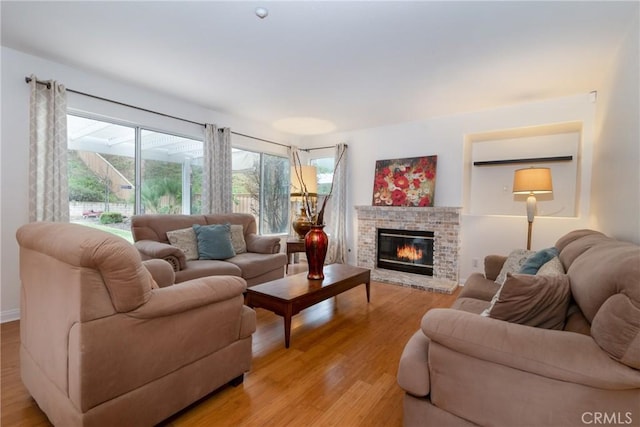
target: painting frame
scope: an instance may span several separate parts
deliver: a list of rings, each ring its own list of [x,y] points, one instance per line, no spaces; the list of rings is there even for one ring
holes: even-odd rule
[[[373,206],[398,206],[421,207],[434,207],[437,161],[437,155],[385,160],[377,160],[375,168],[372,203]]]

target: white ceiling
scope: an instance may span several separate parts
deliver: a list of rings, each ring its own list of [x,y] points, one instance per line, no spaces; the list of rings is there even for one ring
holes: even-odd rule
[[[177,97],[211,109],[273,125],[277,121],[293,117],[306,117],[334,124],[336,132],[405,122],[443,115],[589,92],[598,89],[624,36],[639,12],[639,2],[486,2],[324,1],[256,2],[252,1],[148,2],[25,2],[2,1],[2,45]],[[258,5],[269,9],[269,16],[260,20],[253,12]],[[305,134],[312,128],[290,129],[292,133]]]

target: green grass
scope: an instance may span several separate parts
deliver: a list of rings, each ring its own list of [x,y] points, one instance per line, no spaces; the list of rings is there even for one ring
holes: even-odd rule
[[[75,222],[78,224],[98,229],[118,236],[123,238],[133,244],[133,240],[132,233],[129,231],[111,227],[97,223],[79,222]]]

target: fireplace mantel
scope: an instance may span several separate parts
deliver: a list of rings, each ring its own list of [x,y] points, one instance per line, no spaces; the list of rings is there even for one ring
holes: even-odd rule
[[[458,267],[459,245],[460,217],[461,207],[418,207],[376,206],[355,206],[358,222],[358,266],[371,269],[371,279],[415,288],[446,293],[452,293],[458,285]],[[375,264],[377,248],[377,228],[391,228],[409,230],[433,231],[435,239],[434,244],[434,272],[433,277],[382,269],[378,269]]]

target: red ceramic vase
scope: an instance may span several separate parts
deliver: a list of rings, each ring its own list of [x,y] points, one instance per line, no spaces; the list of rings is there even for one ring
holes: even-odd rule
[[[308,263],[308,273],[307,278],[311,280],[320,280],[324,279],[323,268],[328,246],[328,235],[323,231],[324,225],[312,225],[310,230],[305,237],[305,250]]]

